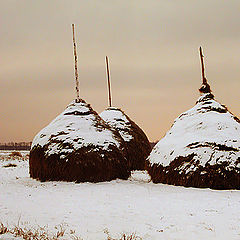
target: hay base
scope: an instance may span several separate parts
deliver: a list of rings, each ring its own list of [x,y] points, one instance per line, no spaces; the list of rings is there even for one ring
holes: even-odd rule
[[[35,147],[30,153],[29,167],[30,169],[30,176],[35,179],[42,181],[61,181],[84,182],[95,182],[110,181],[117,178],[122,179],[127,179],[131,174],[127,167],[126,159],[120,154],[118,150],[114,149],[94,151],[91,147],[85,147],[78,150],[68,155],[66,159],[60,159],[59,155],[55,154],[46,157],[44,153],[45,153],[44,148],[40,147]]]
[[[144,136],[139,132],[132,135],[135,137],[130,141],[126,143],[125,152],[126,150],[126,157],[128,161],[129,169],[132,170],[145,170],[145,163],[146,159],[150,153],[151,151],[151,147],[149,142],[147,138],[145,140],[145,136]]]
[[[154,183],[161,183],[179,186],[191,187],[204,188],[208,188],[221,190],[234,189],[240,189],[240,168],[238,168],[227,170],[227,162],[223,163],[224,164],[207,165],[207,163],[205,167],[198,165],[196,170],[185,173],[184,171],[180,172],[176,169],[186,162],[191,162],[193,156],[191,155],[187,157],[180,157],[176,159],[167,167],[163,167],[162,165],[154,164],[151,167],[148,162],[146,167],[151,178]]]

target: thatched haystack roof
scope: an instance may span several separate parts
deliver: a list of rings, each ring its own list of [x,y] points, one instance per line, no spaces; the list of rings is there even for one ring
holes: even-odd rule
[[[229,112],[227,108],[216,101],[211,93],[207,92],[202,95],[198,100],[195,106],[191,109],[181,114],[174,122],[169,132],[158,143],[153,149],[147,161],[149,174],[151,175],[153,182],[158,183],[158,182],[176,185],[199,187],[207,187],[215,189],[240,189],[240,122],[238,118]]]
[[[145,161],[151,150],[151,146],[147,137],[141,128],[128,117],[121,109],[113,107],[109,107],[100,114],[100,115],[106,123],[110,125],[113,129],[117,130],[125,142],[125,149],[126,157],[128,161],[129,169],[132,170],[143,170],[145,167]]]
[[[122,151],[123,145],[123,141],[120,135],[116,131],[112,130],[84,100],[74,101],[58,116],[46,127],[37,134],[33,141],[30,153],[30,176],[41,181],[56,180],[83,182],[93,182],[106,181],[118,178],[125,179],[129,177],[130,173],[127,166],[127,162]]]

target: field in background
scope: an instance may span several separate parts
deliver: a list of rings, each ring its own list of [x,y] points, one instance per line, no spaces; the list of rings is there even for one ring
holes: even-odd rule
[[[146,172],[134,171],[128,181],[118,180],[94,184],[90,183],[83,183],[79,184],[63,182],[39,182],[30,178],[28,171],[28,151],[23,151],[12,153],[12,151],[0,151],[0,222],[3,223],[2,228],[13,232],[14,228],[29,230],[33,232],[42,230],[54,239],[58,233],[64,232],[63,236],[58,236],[58,239],[140,239],[154,240],[165,239],[240,239],[240,191],[219,191],[207,189],[200,189],[171,186],[160,184],[152,184]],[[14,234],[6,233],[0,235],[0,239],[10,239]]]

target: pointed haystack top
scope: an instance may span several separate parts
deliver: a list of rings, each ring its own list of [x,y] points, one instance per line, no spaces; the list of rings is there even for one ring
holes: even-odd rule
[[[115,130],[119,133],[125,142],[125,147],[124,147],[130,170],[143,170],[145,166],[145,160],[151,151],[151,147],[149,141],[147,137],[141,128],[126,115],[121,109],[113,107],[109,107],[100,114],[100,117],[109,125]]]
[[[132,128],[131,123],[132,122],[130,119],[121,109],[113,107],[109,107],[100,114],[100,117],[109,124],[112,128],[116,129],[124,140],[124,141],[128,142],[133,139],[133,137],[131,133],[132,130],[130,129]]]
[[[205,76],[205,71],[203,58],[204,58],[202,51],[202,50],[201,46],[199,50],[200,52],[201,67],[202,71],[202,84],[199,90],[200,94],[212,93],[211,92],[210,85],[209,85]],[[213,94],[212,96],[214,97]]]
[[[172,161],[180,156],[193,156],[197,163],[203,166],[207,163],[210,164],[216,164],[219,159],[232,161],[231,165],[233,166],[235,161],[240,157],[240,125],[237,118],[232,114],[228,110],[225,106],[212,99],[210,94],[205,94],[199,98],[195,106],[189,110],[181,114],[174,122],[170,130],[166,134],[164,138],[160,140],[151,153],[149,159],[152,164],[156,163],[167,167]]]

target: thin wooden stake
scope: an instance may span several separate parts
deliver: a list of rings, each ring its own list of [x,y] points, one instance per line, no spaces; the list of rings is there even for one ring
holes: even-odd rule
[[[106,55],[106,67],[107,73],[108,87],[109,102],[109,107],[113,106],[112,105],[111,92],[110,78],[109,65],[108,57]]]
[[[199,51],[200,50],[201,68],[202,66],[202,80],[204,85],[208,84],[207,83],[207,80],[205,76],[204,62],[203,59],[204,57],[202,52],[202,48],[200,47]]]
[[[202,48],[201,47],[199,48],[200,52],[201,65],[202,71],[202,85],[199,90],[201,94],[210,93],[211,93],[210,85],[207,82],[207,80],[205,76],[204,62],[203,59],[204,57],[202,52]]]
[[[78,71],[77,66],[77,53],[76,49],[75,36],[74,24],[72,24],[73,41],[74,54],[75,66],[75,72],[76,88],[76,102],[80,102],[79,89]]]

